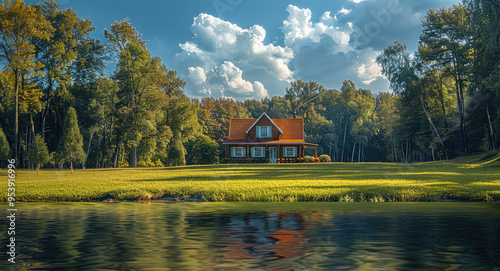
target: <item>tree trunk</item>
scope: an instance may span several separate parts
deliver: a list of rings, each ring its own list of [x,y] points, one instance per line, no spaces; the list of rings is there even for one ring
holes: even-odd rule
[[[464,146],[464,151],[467,155],[468,152],[467,141],[467,135],[465,125],[465,104],[463,90],[463,84],[462,79],[460,74],[459,85],[461,101],[461,121],[462,119],[461,126],[462,139]]]
[[[362,148],[361,143],[358,143],[359,146],[358,151],[358,163],[362,161],[360,160],[361,158],[361,152]]]
[[[36,168],[37,174],[38,175],[39,174],[40,164],[41,163],[38,163]]]
[[[70,168],[72,174],[73,172],[73,156],[74,155],[70,154]]]
[[[133,146],[131,151],[130,166],[131,167],[136,167],[137,161],[136,153],[137,147],[135,146]]]
[[[406,161],[408,164],[410,156],[409,155],[410,152],[409,141],[410,140],[406,139]]]
[[[42,137],[45,141],[45,127],[46,119],[48,115],[49,112],[51,99],[52,99],[51,94],[53,86],[52,78],[51,80],[49,77],[49,85],[47,89],[47,102],[46,102],[44,110],[42,110],[41,119],[41,129]]]
[[[92,140],[94,132],[93,131],[90,135],[90,137],[87,151],[86,156],[86,158],[83,164],[83,167],[85,170],[85,166],[87,162],[89,155],[89,154],[91,147]]]
[[[461,80],[461,76],[458,65],[458,60],[455,53],[453,53],[453,63],[455,67],[455,71],[456,71],[454,76],[455,82],[456,91],[457,99],[457,108],[459,116],[459,122],[462,141],[463,148],[463,152],[467,154],[467,149],[465,131],[463,108],[463,94]]]
[[[397,151],[396,147],[395,140],[393,137],[392,143],[392,147],[394,162],[397,162]]]
[[[421,104],[425,114],[428,120],[431,131],[433,135],[433,137],[436,137],[439,141],[441,145],[443,147],[443,151],[445,152],[446,155],[446,150],[444,144],[444,143],[439,133],[439,132],[433,123],[433,122],[430,115],[427,110],[424,103],[423,98],[424,97],[420,96]]]
[[[489,109],[489,107],[487,103],[486,107],[489,131],[490,131],[489,136],[490,138],[491,150],[496,150],[495,134],[491,119]]]
[[[345,129],[343,142],[342,151],[341,158],[341,162],[344,162],[344,152],[346,139],[347,129],[347,121],[346,119]]]
[[[364,149],[365,151],[365,146],[363,146],[362,151],[362,162],[365,162],[365,156]]]
[[[431,144],[432,159],[432,161],[435,161],[435,157],[433,144]]]
[[[17,69],[15,71],[14,69],[15,81],[15,125],[14,123],[15,129],[15,136],[14,153],[14,157],[16,164],[16,166],[19,166],[19,149],[20,151],[19,144],[19,117],[18,119],[19,111],[19,80],[18,76],[19,76]]]
[[[401,148],[402,152],[402,156],[401,154],[402,159],[401,160],[406,163],[408,161],[405,161],[406,155],[405,157],[404,147],[404,143],[400,143],[402,144]]]
[[[33,118],[33,117],[30,113],[31,129],[31,141],[35,141],[35,128]]]
[[[354,161],[354,157],[355,149],[357,142],[356,138],[355,141],[353,145],[353,147],[351,159],[351,163],[355,162]]]
[[[30,169],[30,161],[27,160],[29,159],[26,159],[28,157],[29,145],[29,144],[31,141],[29,137],[29,124],[30,123],[26,122],[25,134],[25,164],[26,168]]]
[[[116,168],[117,168],[118,158],[119,151],[119,147],[118,144],[115,148],[115,152],[113,160],[113,167]]]
[[[106,146],[107,146],[106,137],[106,125],[104,125],[103,130],[103,136],[102,145],[103,143],[102,150],[102,154],[100,158],[100,167],[102,168],[106,167],[104,165],[104,157],[107,156],[108,152]],[[101,147],[102,146],[98,147],[101,148]],[[100,155],[99,153],[98,155]]]
[[[98,143],[97,147],[98,147],[96,154],[97,155],[96,160],[95,167],[98,168],[99,168],[100,153],[101,145],[100,147],[101,143],[101,139],[102,138],[98,137]]]

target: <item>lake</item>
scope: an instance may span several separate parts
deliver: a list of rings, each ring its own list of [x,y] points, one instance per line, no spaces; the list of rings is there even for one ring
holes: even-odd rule
[[[4,252],[0,266],[0,270],[355,270],[500,270],[500,203],[473,203],[451,202],[427,203],[176,203],[125,203],[22,203],[17,205],[16,236],[16,264],[8,263]],[[5,216],[0,219],[1,239],[4,248],[7,243],[7,221]]]

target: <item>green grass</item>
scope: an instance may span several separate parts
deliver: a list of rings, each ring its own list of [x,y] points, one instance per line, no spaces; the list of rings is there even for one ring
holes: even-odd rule
[[[434,162],[411,164],[387,163],[352,163],[278,164],[257,164],[190,166],[169,168],[113,169],[76,170],[72,175],[68,170],[41,170],[40,175],[36,175],[35,171],[21,170],[16,171],[16,200],[21,201],[35,201],[39,200],[58,201],[94,201],[110,199],[118,200],[161,199],[202,199],[212,201],[264,201],[285,202],[308,201],[428,201],[456,200],[471,201],[500,201],[500,155],[494,154],[473,156],[445,162]],[[3,185],[3,191],[7,192],[7,172],[4,168],[0,173]],[[6,201],[6,193],[1,193],[0,200]]]

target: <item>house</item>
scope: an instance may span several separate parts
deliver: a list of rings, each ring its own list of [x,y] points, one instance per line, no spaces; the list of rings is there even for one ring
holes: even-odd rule
[[[257,119],[230,119],[230,123],[228,139],[223,142],[226,152],[226,158],[237,159],[253,158],[260,159],[269,159],[270,163],[275,163],[277,159],[287,158],[291,159],[304,158],[306,148],[313,148],[315,151],[315,157],[317,157],[317,144],[305,143],[304,138],[303,118],[283,119],[271,119],[265,112]]]

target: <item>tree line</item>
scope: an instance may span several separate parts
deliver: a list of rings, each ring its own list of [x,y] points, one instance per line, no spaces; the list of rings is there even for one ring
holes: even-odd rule
[[[0,60],[3,66],[0,74],[0,161],[15,157],[21,167],[38,169],[42,166],[79,165],[83,167],[168,166],[217,163],[225,155],[222,143],[228,135],[230,118],[257,118],[263,111],[273,118],[292,118],[295,111],[304,121],[305,141],[318,144],[318,154],[328,154],[334,162],[386,161],[393,162],[410,162],[449,159],[460,155],[498,149],[500,118],[498,107],[500,91],[500,5],[494,0],[470,0],[450,8],[430,9],[423,22],[417,53],[408,52],[405,44],[397,42],[384,49],[377,59],[390,83],[392,93],[377,92],[357,87],[351,80],[345,80],[339,89],[327,89],[318,82],[297,80],[285,90],[285,95],[259,100],[236,101],[230,98],[190,98],[182,91],[186,83],[147,49],[147,43],[128,19],[115,23],[104,31],[105,42],[90,36],[95,28],[89,19],[82,19],[70,9],[61,10],[55,1],[48,0],[40,4],[27,5],[22,1],[4,0],[0,6]],[[106,77],[103,72],[108,62],[117,65],[112,75]]]

